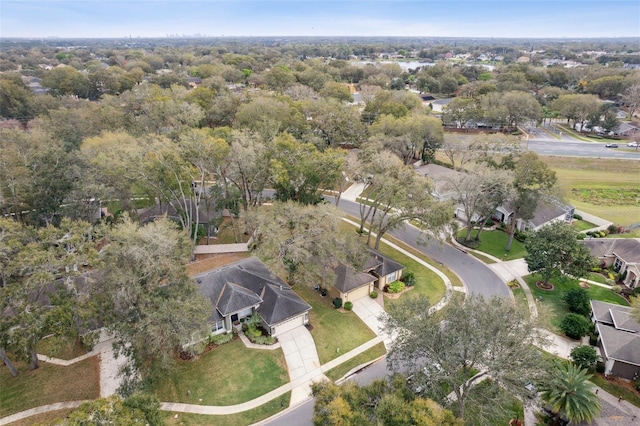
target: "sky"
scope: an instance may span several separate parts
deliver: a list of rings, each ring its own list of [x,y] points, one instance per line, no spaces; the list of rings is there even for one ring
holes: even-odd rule
[[[152,0],[0,0],[0,37],[92,37],[164,37],[168,35],[247,36],[391,36],[446,37],[547,38],[640,37],[640,0],[415,0],[411,1],[305,0],[282,1],[270,0],[245,1],[241,0],[160,1]]]

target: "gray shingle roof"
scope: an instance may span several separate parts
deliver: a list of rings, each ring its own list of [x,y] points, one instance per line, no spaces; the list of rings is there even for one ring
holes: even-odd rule
[[[596,239],[583,240],[585,245],[587,246],[592,254],[597,257],[616,256],[628,263],[640,263],[640,238],[634,238],[627,239],[623,238],[610,238],[602,239],[598,238]]]
[[[611,309],[610,314],[613,320],[613,323],[616,329],[633,332],[640,332],[640,324],[631,316],[629,312],[625,312],[618,310]]]
[[[379,252],[373,249],[367,249],[371,255],[380,265],[376,268],[376,274],[381,277],[385,276],[394,272],[404,269],[404,265],[401,264],[383,255]]]
[[[251,257],[194,277],[203,295],[210,300],[214,308],[211,320],[220,321],[223,317],[219,314],[228,315],[255,306],[257,301],[262,301],[257,311],[268,325],[272,325],[310,310],[310,306],[294,292],[289,285],[272,272],[257,257]]]
[[[592,312],[596,321],[602,323],[608,324],[614,326],[614,321],[611,315],[611,311],[615,311],[623,313],[628,315],[631,311],[630,307],[594,300],[590,300],[591,304]]]
[[[335,288],[339,290],[341,293],[345,293],[366,285],[375,281],[376,277],[367,273],[357,272],[350,267],[341,264],[334,269],[336,276]]]
[[[618,330],[614,327],[599,323],[598,322],[597,327],[606,356],[620,361],[640,366],[640,335],[637,333],[632,333],[625,331]]]

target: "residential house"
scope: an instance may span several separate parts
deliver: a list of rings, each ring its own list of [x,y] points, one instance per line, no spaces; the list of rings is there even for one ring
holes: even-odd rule
[[[300,326],[308,324],[310,306],[292,290],[290,286],[271,271],[256,257],[250,257],[194,277],[201,292],[212,303],[212,314],[210,318],[213,333],[220,333],[229,332],[244,319],[255,313],[259,316],[263,328],[272,336],[276,336]]]
[[[570,223],[575,212],[575,206],[565,204],[559,200],[550,197],[541,199],[538,203],[532,218],[528,220],[517,219],[516,225],[516,229],[521,232],[529,230],[536,230],[554,221],[562,221]],[[504,204],[497,208],[492,217],[501,222],[507,224],[511,224],[514,218],[514,212],[508,204]]]
[[[622,280],[623,284],[630,288],[635,288],[640,286],[640,238],[631,239],[619,238],[603,239],[599,238],[583,240],[583,242],[589,249],[592,255],[601,261],[604,266],[612,267],[623,276]]]
[[[463,173],[446,167],[435,164],[425,164],[419,166],[415,169],[417,173],[423,176],[428,177],[434,182],[434,186],[432,194],[438,201],[446,201],[454,199],[458,196],[449,183],[452,180],[458,179]]]
[[[352,267],[341,264],[334,268],[336,279],[334,286],[329,291],[329,295],[334,298],[339,297],[345,304],[348,300],[352,302],[358,299],[369,295],[372,291],[377,290],[381,291],[389,284],[400,279],[404,269],[403,265],[390,259],[373,249],[369,249],[369,256],[362,269],[362,272],[355,271]]]
[[[640,323],[632,317],[630,307],[592,300],[591,305],[592,312],[591,317],[596,326],[598,337],[598,343],[605,366],[605,373],[630,380],[636,380],[640,372]]]

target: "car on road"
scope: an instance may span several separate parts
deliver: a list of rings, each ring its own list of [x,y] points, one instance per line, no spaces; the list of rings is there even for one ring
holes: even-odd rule
[[[618,148],[618,144],[616,143],[608,143],[604,146],[607,148]]]
[[[632,147],[636,148],[640,145],[639,144],[638,142],[631,142],[627,144],[628,147]]]

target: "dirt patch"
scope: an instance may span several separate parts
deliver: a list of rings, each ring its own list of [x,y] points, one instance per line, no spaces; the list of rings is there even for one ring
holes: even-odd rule
[[[187,264],[187,273],[190,277],[207,271],[221,267],[226,265],[246,258],[251,255],[248,253],[225,253],[223,254],[197,255],[196,261]]]
[[[590,288],[589,284],[585,282],[581,282],[583,281],[579,282],[580,287],[587,289]]]
[[[550,283],[546,283],[541,281],[537,281],[536,283],[536,287],[542,290],[549,291],[551,291],[555,289],[554,285]]]

